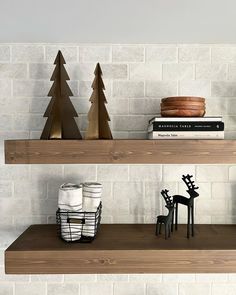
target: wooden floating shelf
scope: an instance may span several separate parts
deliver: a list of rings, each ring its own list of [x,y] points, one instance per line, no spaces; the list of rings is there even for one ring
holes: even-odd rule
[[[236,272],[236,225],[196,225],[196,238],[186,239],[186,225],[182,225],[177,232],[174,232],[170,239],[165,240],[163,235],[155,237],[155,225],[130,224],[112,225],[102,225],[96,239],[91,244],[66,243],[56,236],[56,225],[31,225],[5,252],[5,268],[7,274],[39,274],[96,273],[208,273],[232,273]]]
[[[7,140],[5,143],[5,163],[8,164],[102,164],[193,164],[236,164],[236,140]]]

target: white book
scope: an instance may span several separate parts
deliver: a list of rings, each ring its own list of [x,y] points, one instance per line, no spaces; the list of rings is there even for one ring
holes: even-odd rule
[[[210,132],[202,131],[176,131],[172,132],[168,131],[167,132],[163,131],[154,131],[148,133],[148,139],[224,139],[224,131],[208,131]]]
[[[222,117],[153,117],[149,122],[149,124],[152,124],[154,122],[189,122],[211,122],[218,121],[216,122],[222,121]]]

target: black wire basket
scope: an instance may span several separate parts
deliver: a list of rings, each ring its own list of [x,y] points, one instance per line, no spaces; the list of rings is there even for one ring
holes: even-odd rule
[[[87,243],[92,242],[95,238],[97,234],[100,225],[102,206],[101,201],[96,212],[86,212],[80,211],[82,212],[71,211],[58,209],[56,213],[57,226],[58,234],[60,238],[67,242],[72,242]]]

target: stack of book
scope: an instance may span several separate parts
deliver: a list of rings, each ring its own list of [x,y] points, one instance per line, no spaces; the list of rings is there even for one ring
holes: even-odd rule
[[[151,139],[224,139],[224,124],[222,121],[222,117],[155,117],[149,121],[148,132],[148,138]]]

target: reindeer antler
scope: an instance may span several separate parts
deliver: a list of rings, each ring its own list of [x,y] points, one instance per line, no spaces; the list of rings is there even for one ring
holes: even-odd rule
[[[189,190],[196,190],[200,188],[196,186],[195,186],[194,182],[195,181],[190,179],[194,176],[192,175],[187,174],[186,176],[184,175],[182,175],[182,179],[185,183],[187,186]]]
[[[166,207],[173,206],[173,201],[172,197],[168,195],[169,190],[166,189],[161,191],[161,195],[162,195],[166,203],[166,206],[168,206]]]

